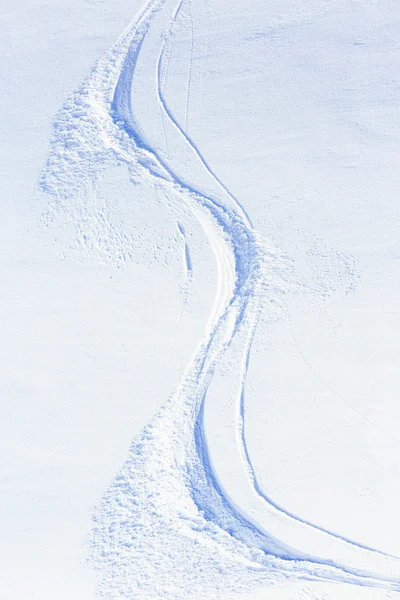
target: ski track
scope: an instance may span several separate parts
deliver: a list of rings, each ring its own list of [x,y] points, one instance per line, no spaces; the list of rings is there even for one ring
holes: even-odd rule
[[[350,583],[357,585],[400,590],[397,558],[355,542],[300,518],[277,505],[261,489],[251,459],[246,441],[245,388],[252,344],[260,313],[266,301],[279,305],[286,264],[279,252],[259,237],[243,206],[215,172],[187,132],[189,89],[186,98],[185,129],[179,124],[163,93],[162,76],[167,44],[171,42],[173,30],[186,0],[181,0],[166,18],[162,11],[172,6],[171,0],[151,0],[134,23],[130,25],[106,57],[100,60],[87,81],[60,113],[56,124],[51,154],[42,177],[42,188],[64,205],[87,182],[95,181],[108,164],[128,163],[133,177],[156,177],[158,184],[176,192],[203,228],[214,251],[218,272],[217,294],[204,336],[176,391],[133,444],[126,464],[105,494],[96,514],[93,547],[93,559],[103,571],[102,594],[106,598],[133,597],[136,584],[146,598],[152,578],[141,573],[143,558],[136,558],[134,540],[139,540],[141,527],[151,527],[152,538],[145,537],[153,553],[158,541],[148,541],[158,535],[162,539],[171,530],[182,530],[184,538],[217,549],[218,557],[226,556],[226,564],[236,564],[245,585],[269,581],[271,574]],[[265,529],[228,495],[214,468],[204,421],[207,394],[217,366],[234,339],[243,339],[236,419],[238,448],[249,485],[267,512],[316,540],[315,553],[294,547]],[[151,39],[153,19],[165,18],[155,70],[157,101],[161,112],[166,146],[172,154],[168,157],[148,139],[133,104],[131,93],[138,61],[146,39]],[[173,139],[168,138],[163,118],[186,149],[190,159],[200,165],[207,179],[221,194],[205,192],[202,183],[187,181],[173,161]],[[192,273],[192,260],[184,228],[177,224],[183,239],[187,277]],[[319,540],[332,544],[332,559],[318,552]],[[171,506],[171,498],[181,498],[182,509]],[[192,71],[193,31],[188,88]],[[87,160],[76,148],[86,148]],[[131,562],[137,565],[130,576]],[[217,585],[220,573],[212,581]],[[241,591],[237,580],[234,589]],[[164,547],[157,551],[163,556]]]
[[[189,63],[187,84],[186,91],[185,116],[185,130],[187,134],[188,132],[189,110],[190,92],[192,76],[193,65],[194,43],[194,31],[193,18],[190,12],[190,33],[191,37],[190,48],[190,56]]]

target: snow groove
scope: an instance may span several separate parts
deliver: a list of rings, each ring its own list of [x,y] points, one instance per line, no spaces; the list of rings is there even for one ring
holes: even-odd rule
[[[190,14],[190,40],[191,38],[190,47],[190,53],[188,73],[187,86],[186,92],[185,115],[185,130],[187,134],[188,132],[189,111],[190,91],[192,77],[193,65],[194,41],[194,30],[193,19]]]
[[[43,187],[65,203],[85,179],[88,183],[99,176],[99,160],[91,160],[94,141],[102,167],[119,162],[128,163],[135,178],[156,177],[165,188],[175,190],[202,226],[214,251],[218,269],[218,291],[203,339],[177,390],[133,444],[125,466],[107,491],[97,510],[92,543],[93,560],[102,571],[101,594],[106,598],[153,598],[161,577],[165,598],[184,598],[187,582],[191,577],[190,598],[204,597],[206,586],[210,588],[207,597],[221,597],[222,591],[230,590],[229,597],[251,586],[285,577],[300,577],[400,589],[399,563],[397,559],[372,548],[368,548],[299,518],[276,505],[260,488],[247,447],[245,433],[245,387],[252,342],[261,310],[266,301],[279,305],[281,292],[287,287],[287,263],[280,253],[258,235],[242,205],[214,171],[196,144],[177,120],[164,95],[161,78],[166,47],[185,1],[151,0],[141,15],[129,27],[107,56],[99,62],[89,79],[62,112],[55,130],[52,153],[43,176]],[[230,496],[214,467],[204,421],[207,397],[216,369],[233,343],[243,339],[240,363],[240,384],[236,416],[239,462],[248,491],[249,505],[258,509],[249,511]],[[152,41],[159,49],[148,63],[154,70],[156,99],[166,125],[164,132],[170,152],[169,157],[153,143],[135,110],[132,89],[138,63]],[[185,149],[188,163],[202,178],[190,182],[173,155],[174,143]],[[188,275],[192,269],[189,246],[183,229],[178,226],[185,243],[185,258]],[[76,155],[64,152],[72,130]]]

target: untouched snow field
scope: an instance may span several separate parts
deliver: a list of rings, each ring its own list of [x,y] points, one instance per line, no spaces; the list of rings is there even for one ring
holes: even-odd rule
[[[60,0],[50,3],[40,0],[4,1],[1,11],[1,120],[2,196],[0,293],[1,345],[0,599],[211,600],[380,600],[400,598],[400,463],[399,356],[400,172],[397,165],[400,142],[400,12],[395,2],[219,0]]]

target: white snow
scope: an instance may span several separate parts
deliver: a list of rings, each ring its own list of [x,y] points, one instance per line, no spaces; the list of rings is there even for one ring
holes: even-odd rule
[[[400,526],[397,507],[400,490],[400,412],[398,408],[399,260],[399,14],[395,3],[301,0],[265,4],[262,0],[111,2],[22,0],[17,6],[6,0],[1,12],[3,101],[1,109],[2,196],[0,293],[1,354],[0,599],[203,599],[380,600],[397,597],[400,590]]]

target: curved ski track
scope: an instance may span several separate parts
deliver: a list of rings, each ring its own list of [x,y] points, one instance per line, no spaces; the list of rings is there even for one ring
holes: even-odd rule
[[[100,62],[91,79],[93,97],[97,101],[90,104],[98,119],[96,126],[106,144],[119,159],[131,165],[138,165],[157,180],[159,186],[175,190],[202,226],[214,251],[218,269],[218,292],[204,337],[176,392],[147,431],[156,430],[160,423],[173,423],[164,426],[180,449],[176,469],[201,516],[230,539],[239,541],[238,547],[253,550],[253,568],[268,569],[270,556],[281,559],[304,577],[400,590],[399,559],[360,544],[302,519],[278,506],[260,487],[246,444],[245,401],[245,387],[252,342],[263,303],[269,298],[279,299],[281,280],[276,274],[285,270],[285,262],[274,248],[270,246],[258,235],[243,207],[211,167],[199,148],[176,118],[164,95],[162,81],[166,48],[185,1],[181,0],[177,6],[173,0],[151,0],[140,16],[128,27],[107,58]],[[260,510],[260,518],[250,515],[229,496],[214,468],[204,420],[204,414],[208,391],[217,366],[234,340],[242,341],[240,388],[237,392],[237,414],[238,450],[249,491],[256,499]],[[132,92],[138,63],[149,40],[158,43],[158,54],[154,62],[155,90],[142,90],[143,94],[156,93],[158,106],[168,127],[163,131],[170,150],[174,149],[174,141],[184,147],[189,161],[202,175],[201,180],[191,182],[172,158],[147,137],[145,128],[136,112]],[[153,22],[163,23],[163,34],[153,35]],[[304,547],[291,542],[300,533],[307,542]],[[188,269],[192,267],[186,240],[185,247]],[[186,97],[186,118],[188,101]]]

